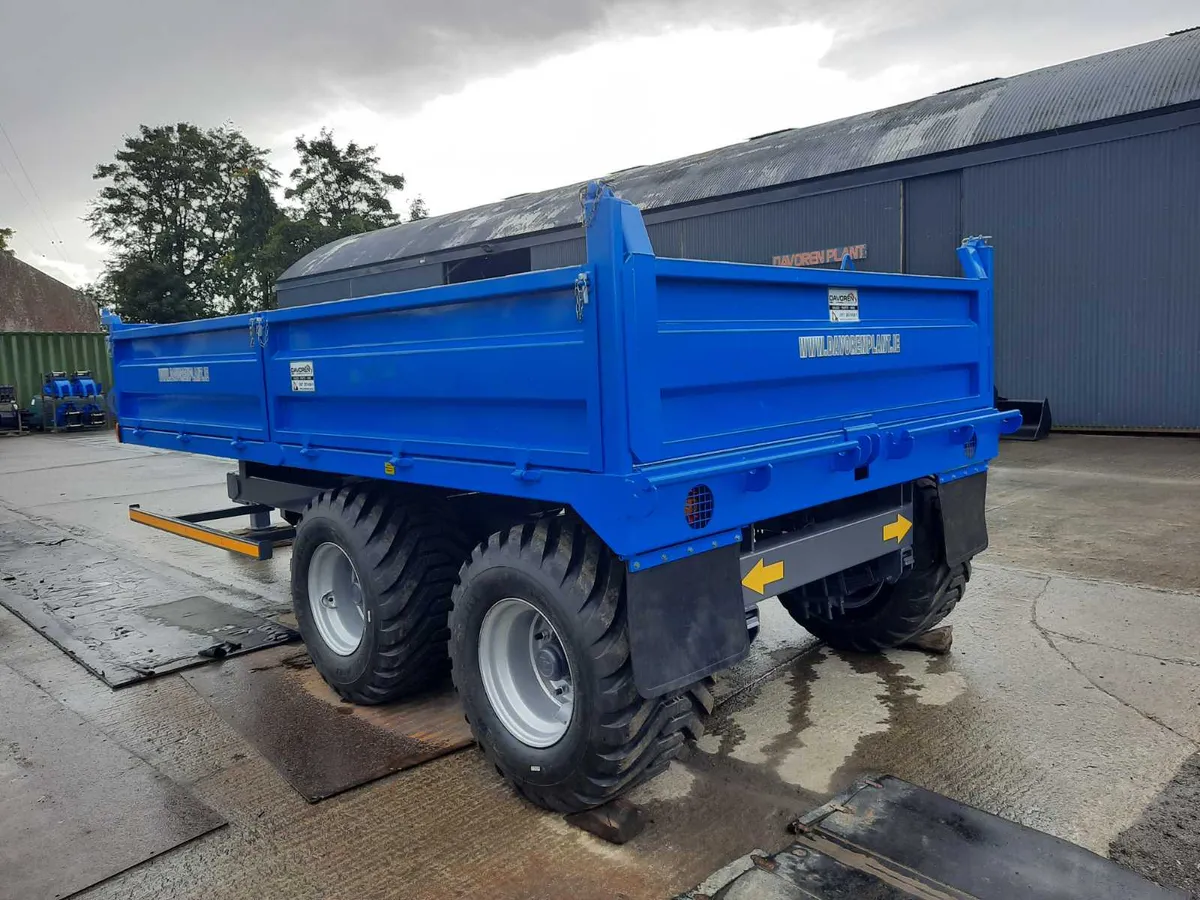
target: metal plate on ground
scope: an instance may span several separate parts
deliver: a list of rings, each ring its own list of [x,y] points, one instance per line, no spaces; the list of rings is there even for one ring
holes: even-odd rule
[[[1184,894],[1160,887],[1113,862],[1066,841],[971,807],[890,776],[860,780],[849,790],[795,822],[798,838],[790,848],[772,856],[751,857],[745,871],[715,892],[723,900],[839,900],[850,897],[883,900],[1109,900],[1183,900]]]
[[[138,613],[147,620],[174,627],[207,640],[208,644],[199,654],[207,658],[223,658],[269,646],[298,641],[300,636],[296,630],[248,611],[218,602],[206,596],[194,596],[175,601],[141,608]]]
[[[29,521],[0,523],[0,603],[114,688],[207,662],[209,658],[231,655],[298,639],[298,633],[247,609],[218,601],[196,591],[205,584],[181,572],[155,571],[126,556],[116,557],[73,537]],[[230,589],[222,590],[265,612],[271,607],[264,599]]]
[[[367,707],[345,703],[325,684],[305,653],[292,647],[282,647],[208,667],[190,670],[182,676],[308,800],[314,802],[468,746],[473,739],[456,696],[450,688],[390,705]]]
[[[225,820],[181,788],[132,755],[7,666],[0,664],[0,900],[65,897],[225,824]]]

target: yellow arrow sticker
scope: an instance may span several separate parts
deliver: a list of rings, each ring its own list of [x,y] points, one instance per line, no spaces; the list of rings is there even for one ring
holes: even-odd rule
[[[768,584],[784,579],[784,562],[780,561],[766,565],[764,559],[760,558],[752,569],[742,580],[742,584],[748,589],[761,595],[765,595],[765,588]]]
[[[894,539],[898,545],[909,532],[912,527],[912,522],[898,513],[895,522],[884,525],[882,532],[883,541],[886,542]]]

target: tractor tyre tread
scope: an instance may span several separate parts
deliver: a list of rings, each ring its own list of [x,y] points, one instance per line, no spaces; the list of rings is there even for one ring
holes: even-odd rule
[[[477,547],[461,571],[450,615],[453,678],[477,741],[491,763],[522,797],[540,807],[565,814],[599,806],[663,771],[679,753],[688,737],[697,738],[703,733],[703,720],[713,707],[710,678],[654,699],[641,698],[634,683],[627,620],[624,564],[580,521],[569,516],[545,517],[492,535]],[[585,728],[584,732],[539,752],[519,745],[494,718],[478,670],[478,623],[490,601],[472,587],[481,574],[497,567],[513,569],[540,585],[560,619],[557,631],[567,622],[578,638],[573,641],[581,667],[590,673],[591,721],[571,723],[570,728]],[[560,765],[561,776],[530,777],[531,765],[541,772]]]
[[[443,682],[449,670],[447,622],[451,596],[462,560],[468,556],[468,543],[448,510],[427,502],[409,502],[382,488],[351,484],[324,492],[312,499],[302,517],[293,550],[293,602],[300,628],[319,672],[342,699],[367,706],[387,703]],[[310,536],[316,530],[327,537],[330,520],[343,526],[337,534],[355,563],[371,614],[370,645],[355,652],[366,652],[361,669],[350,679],[331,674],[320,639],[307,612],[307,582],[298,577],[305,569],[296,562],[309,556],[315,547]]]

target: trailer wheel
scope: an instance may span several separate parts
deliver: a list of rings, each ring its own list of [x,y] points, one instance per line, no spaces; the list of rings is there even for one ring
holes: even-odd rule
[[[932,478],[917,481],[914,499],[914,567],[908,575],[893,583],[880,583],[848,595],[839,591],[840,578],[830,578],[781,594],[779,599],[792,618],[818,638],[838,650],[865,653],[875,653],[898,646],[929,630],[948,615],[963,596],[970,574],[969,562],[951,567],[945,560],[941,513],[936,483]]]
[[[687,736],[698,737],[713,700],[706,681],[649,701],[640,696],[633,681],[627,623],[624,566],[587,527],[567,516],[554,516],[494,534],[474,551],[461,573],[450,616],[453,677],[476,741],[499,771],[529,802],[556,812],[571,812],[598,806],[664,770],[681,749]]]
[[[384,703],[425,688],[444,677],[449,667],[447,614],[459,567],[468,554],[466,541],[442,511],[423,504],[408,504],[372,488],[352,485],[323,493],[312,501],[303,516],[293,544],[291,588],[298,625],[316,669],[341,698],[362,704]]]

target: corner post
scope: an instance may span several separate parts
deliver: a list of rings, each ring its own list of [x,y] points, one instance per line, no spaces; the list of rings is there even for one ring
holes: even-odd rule
[[[965,238],[957,252],[965,277],[978,280],[978,304],[975,315],[981,334],[983,364],[980,371],[979,395],[986,401],[995,402],[994,344],[994,249],[988,242],[989,238],[982,236]]]
[[[648,316],[652,325],[655,317],[654,291],[655,279],[653,253],[641,214],[635,206],[616,197],[608,186],[600,182],[590,182],[583,192],[582,201],[589,273],[593,286],[591,306],[597,318],[601,393],[601,415],[605,472],[628,475],[633,469],[630,434],[630,381],[636,382],[635,348]]]

